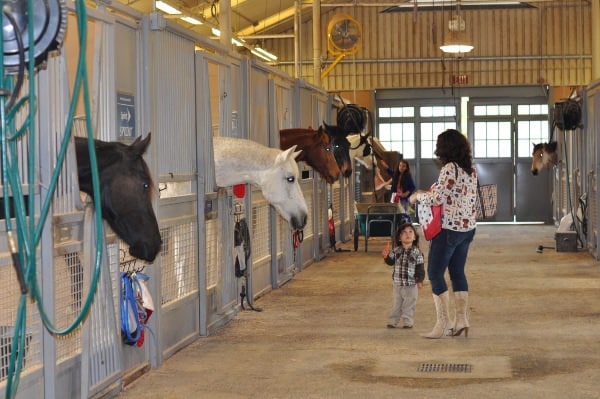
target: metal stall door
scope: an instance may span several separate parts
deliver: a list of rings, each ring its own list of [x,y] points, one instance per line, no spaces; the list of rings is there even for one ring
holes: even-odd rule
[[[298,162],[301,176],[300,184],[307,206],[308,212],[307,223],[303,230],[303,240],[296,252],[296,264],[299,269],[307,266],[313,262],[318,249],[318,227],[316,227],[316,222],[318,211],[315,206],[316,193],[319,182],[322,178],[313,169],[304,162]],[[312,90],[300,82],[297,82],[294,88],[294,110],[293,117],[296,127],[305,128],[319,128],[314,125],[315,119],[315,114],[313,104]]]
[[[292,242],[292,229],[287,221],[277,214],[276,217],[276,232],[275,255],[272,264],[273,289],[280,287],[292,278],[295,272],[295,249]],[[292,113],[293,107],[293,81],[280,76],[272,75],[270,88],[275,92],[270,97],[274,103],[270,108],[277,110],[271,116],[275,127],[271,136],[272,139],[276,139],[272,146],[279,148],[279,130],[293,127]]]
[[[328,228],[328,209],[331,195],[329,191],[331,187],[324,179],[317,179],[318,184],[315,191],[317,195],[315,199],[315,214],[317,218],[315,222],[317,238],[313,258],[318,261],[329,252],[330,242]],[[327,121],[332,119],[332,109],[330,97],[325,92],[313,87],[312,97],[314,121],[315,126],[321,126],[323,122]],[[339,180],[334,183],[339,186]]]
[[[249,294],[254,298],[264,294],[272,289],[272,282],[275,278],[272,274],[272,257],[275,253],[272,248],[274,244],[273,230],[277,227],[270,222],[275,220],[275,211],[263,197],[259,187],[252,185],[251,196],[251,208],[250,212],[251,256],[252,268],[250,274],[251,278]],[[271,137],[270,121],[271,115],[271,101],[269,97],[269,71],[256,62],[249,62],[248,83],[249,124],[248,139],[273,148],[272,142],[279,142]],[[277,131],[272,133],[278,135]]]
[[[156,315],[152,319],[158,347],[152,358],[153,364],[159,364],[178,350],[197,338],[199,329],[198,266],[198,232],[197,215],[198,189],[197,185],[196,124],[195,58],[194,41],[169,30],[153,30],[148,16],[144,21],[144,52],[140,68],[147,66],[145,80],[149,86],[144,88],[143,97],[146,101],[143,114],[146,119],[143,124],[152,134],[153,164],[157,171],[154,175],[160,197],[158,204],[158,214],[162,240],[162,247],[159,258],[161,269],[150,268],[149,272],[155,295]],[[135,349],[126,347],[126,355],[133,357]]]
[[[205,291],[200,297],[206,300],[203,308],[206,314],[207,333],[212,333],[234,317],[238,307],[238,283],[234,271],[234,210],[232,193],[224,188],[217,189],[215,183],[212,137],[240,135],[242,130],[241,114],[243,114],[241,96],[243,84],[240,78],[240,63],[219,55],[199,54],[198,58],[206,75],[198,79],[202,82],[198,92],[199,102],[198,123],[201,130],[198,135],[204,145],[200,151],[204,160],[199,164],[205,175],[204,202],[205,250],[205,277],[200,280],[206,282]],[[244,215],[244,201],[237,201],[241,208],[236,212],[236,218]]]
[[[551,222],[551,201],[552,197],[550,179],[550,174],[544,173],[534,177],[531,172],[532,160],[532,143],[547,142],[549,134],[548,123],[548,109],[545,98],[520,100],[507,98],[505,99],[470,99],[469,104],[470,138],[473,149],[473,155],[481,184],[495,183],[498,187],[498,205],[497,214],[493,221],[540,222]]]
[[[580,200],[586,194],[588,177],[586,170],[586,150],[585,146],[589,144],[582,128],[564,131],[556,127],[554,130],[554,134],[558,142],[558,157],[559,161],[555,169],[554,179],[555,187],[555,201],[554,212],[555,222],[558,223],[567,215],[575,215],[575,223],[574,227],[578,234],[578,239],[582,241],[583,247],[587,246],[585,236],[580,222],[577,218],[577,214],[583,211]]]
[[[600,259],[599,247],[600,248],[598,228],[599,224],[598,218],[600,214],[600,201],[598,201],[598,187],[599,189],[597,167],[600,163],[598,146],[600,142],[597,137],[600,135],[600,79],[589,85],[586,90],[586,117],[584,121],[585,136],[587,137],[588,141],[587,147],[588,155],[587,175],[588,179],[587,192],[587,211],[585,215],[587,223],[586,228],[587,232],[586,236],[589,250],[596,260]]]
[[[71,334],[55,341],[45,340],[45,348],[50,355],[55,348],[56,364],[56,376],[51,366],[45,369],[46,397],[90,397],[100,393],[117,383],[122,374],[120,333],[117,322],[118,290],[114,283],[116,273],[109,267],[106,235],[111,234],[107,227],[102,240],[103,252],[101,270],[92,305],[84,323]],[[74,150],[71,146],[67,153],[67,160],[63,167],[53,206],[54,254],[54,296],[56,325],[60,328],[66,328],[78,317],[89,292],[95,261],[97,227],[92,217],[91,204],[87,201],[85,218],[78,188]],[[114,140],[115,102],[114,48],[115,34],[114,17],[107,13],[94,13],[88,25],[88,46],[94,46],[86,60],[92,89],[90,102],[95,106],[88,117],[94,130],[92,134],[97,138],[108,141]],[[52,66],[48,68],[48,96],[39,102],[50,109],[49,122],[51,129],[47,134],[55,137],[48,145],[51,160],[56,160],[57,146],[63,136],[66,104],[70,96],[67,81],[75,78],[67,76],[68,65],[76,64],[78,54],[69,54],[71,58],[58,58],[51,61]],[[86,116],[74,119],[71,135],[76,136],[87,136]],[[72,46],[78,39],[71,35]],[[112,243],[117,238],[112,233]],[[45,359],[45,365],[49,366],[49,360]]]
[[[119,324],[119,278],[118,261],[120,257],[111,256],[118,248],[120,239],[106,227],[103,242],[105,244],[101,267],[103,268],[92,308],[87,320],[83,327],[82,345],[81,390],[81,397],[92,397],[107,389],[122,377],[123,362]],[[121,138],[115,128],[116,114],[116,70],[114,60],[119,60],[119,66],[136,70],[137,30],[120,24],[97,22],[91,26],[95,27],[94,38],[94,65],[92,97],[96,99],[95,120],[93,124],[95,137],[107,141],[113,141]],[[83,255],[85,270],[84,279],[87,287],[94,268],[95,232],[94,214],[88,203],[83,226]],[[77,131],[76,135],[87,135],[84,119],[78,121],[80,127]],[[132,49],[133,55],[120,57],[116,56],[117,51],[126,51]],[[114,44],[117,39],[123,46],[117,50]],[[106,15],[110,21],[113,17],[107,11]],[[127,246],[123,243],[127,252]]]

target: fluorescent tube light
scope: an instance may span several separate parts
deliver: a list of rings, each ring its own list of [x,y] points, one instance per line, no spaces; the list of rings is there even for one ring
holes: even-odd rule
[[[255,47],[250,51],[254,54],[261,58],[270,62],[272,62],[277,61],[278,57],[275,55],[266,50],[265,50],[260,47]]]
[[[199,20],[195,18],[188,16],[184,16],[186,17],[181,17],[180,19],[191,24],[196,25],[202,25],[202,22]]]
[[[172,6],[162,1],[158,0],[155,4],[157,9],[158,9],[168,14],[173,15],[181,14],[181,11],[180,11]]]

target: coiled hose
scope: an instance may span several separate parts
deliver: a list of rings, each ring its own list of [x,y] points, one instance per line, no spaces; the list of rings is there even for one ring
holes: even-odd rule
[[[60,336],[69,334],[79,326],[89,311],[98,284],[102,252],[102,221],[97,163],[94,147],[86,63],[87,19],[86,6],[83,0],[75,1],[80,50],[74,87],[65,130],[57,160],[57,165],[54,171],[38,217],[27,217],[26,208],[32,212],[35,208],[36,147],[35,114],[37,107],[35,93],[36,86],[34,45],[28,47],[28,75],[30,76],[27,96],[15,102],[13,78],[5,75],[4,53],[0,52],[0,75],[3,79],[0,100],[0,149],[2,157],[2,168],[5,223],[14,265],[21,287],[21,294],[19,299],[9,364],[5,398],[15,398],[22,369],[26,343],[26,297],[28,292],[36,302],[44,325],[51,334]],[[70,326],[62,330],[57,329],[50,321],[44,309],[41,294],[36,277],[36,252],[49,211],[70,138],[77,101],[82,89],[88,136],[88,146],[92,168],[92,181],[94,192],[94,199],[96,232],[96,254],[94,270],[88,295],[80,313]],[[17,140],[26,137],[28,141],[28,195],[24,196],[21,184],[17,146]],[[28,38],[34,38],[33,0],[27,0],[28,18]],[[15,125],[15,115],[27,105],[28,113],[22,126],[17,129]],[[21,40],[19,60],[23,60],[24,51]],[[5,97],[10,92],[7,88],[13,88],[10,100],[7,102]],[[11,215],[10,197],[14,205],[14,215]],[[17,77],[17,87],[20,81],[21,77]],[[17,28],[14,35],[20,35]],[[25,197],[29,203],[25,207]]]

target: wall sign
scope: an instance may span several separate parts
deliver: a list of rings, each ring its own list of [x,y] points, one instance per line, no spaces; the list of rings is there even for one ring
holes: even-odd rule
[[[136,137],[135,122],[135,113],[134,96],[129,94],[121,93],[117,93],[117,118],[118,136],[121,138],[131,138]]]

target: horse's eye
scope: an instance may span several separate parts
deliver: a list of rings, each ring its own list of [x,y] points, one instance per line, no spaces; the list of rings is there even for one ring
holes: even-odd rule
[[[144,189],[148,189],[150,188],[150,184],[148,183],[144,183],[143,186]]]
[[[286,178],[289,183],[293,183],[295,182],[295,178],[294,176],[290,176]]]
[[[330,153],[331,149],[330,147],[326,147],[325,149],[328,153],[329,151]]]

